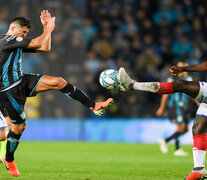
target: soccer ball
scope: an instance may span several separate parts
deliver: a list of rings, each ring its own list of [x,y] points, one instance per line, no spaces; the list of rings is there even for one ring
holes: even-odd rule
[[[117,71],[113,69],[107,69],[102,72],[101,73],[99,77],[99,81],[101,85],[105,88],[109,90],[113,90],[118,84],[117,77]]]

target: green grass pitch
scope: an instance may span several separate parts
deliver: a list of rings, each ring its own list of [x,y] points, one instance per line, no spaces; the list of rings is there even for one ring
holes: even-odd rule
[[[13,179],[24,180],[182,180],[188,175],[193,167],[192,146],[182,146],[185,151],[190,152],[188,157],[177,157],[173,156],[174,145],[169,145],[169,153],[165,155],[161,154],[158,145],[129,144],[121,143],[99,143],[77,142],[21,142],[16,153],[16,163],[20,172],[20,177],[16,178],[11,176],[6,170],[4,166],[0,163],[0,180],[7,180]]]

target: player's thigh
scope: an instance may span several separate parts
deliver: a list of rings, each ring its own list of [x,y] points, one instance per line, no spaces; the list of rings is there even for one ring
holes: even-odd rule
[[[60,89],[64,88],[67,84],[67,82],[61,77],[56,77],[45,75],[43,76],[45,77],[41,78],[41,79],[35,90],[36,93],[45,91],[50,90]]]
[[[26,119],[26,115],[24,111],[24,106],[26,99],[18,90],[19,90],[18,87],[14,87],[11,91],[9,90],[3,93],[0,93],[0,97],[2,106],[3,106],[8,114],[9,118],[12,124],[22,124],[24,123]],[[16,92],[17,90],[19,93],[18,95]],[[16,88],[18,89],[15,89]]]
[[[173,87],[175,92],[182,92],[190,96],[191,97],[196,98],[199,92],[200,88],[200,86],[199,81],[188,81],[182,80],[178,80],[173,82]]]
[[[193,126],[193,135],[206,134],[207,130],[207,104],[205,103],[201,103],[196,113],[196,115]]]
[[[193,135],[196,136],[194,135],[206,134],[207,130],[207,118],[202,116],[196,116],[195,121],[194,119],[193,130]]]

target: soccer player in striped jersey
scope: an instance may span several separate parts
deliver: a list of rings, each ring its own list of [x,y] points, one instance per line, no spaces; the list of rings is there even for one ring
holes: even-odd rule
[[[186,179],[187,180],[194,180],[202,178],[207,178],[207,172],[205,168],[205,159],[207,148],[207,82],[191,81],[179,80],[172,82],[167,82],[163,83],[157,82],[136,82],[129,77],[125,71],[125,69],[121,67],[117,74],[117,78],[120,85],[120,90],[123,91],[136,90],[141,91],[145,91],[160,94],[172,94],[177,92],[181,92],[186,94],[195,99],[200,103],[200,105],[197,111],[193,126],[193,149],[194,167],[192,171]],[[183,72],[207,72],[207,62],[203,62],[203,63],[195,65],[184,66],[182,67],[178,66],[174,66],[170,68],[171,74],[176,76]]]
[[[95,102],[90,99],[81,91],[76,87],[67,82],[61,77],[55,77],[46,75],[34,74],[24,74],[22,70],[22,54],[25,52],[49,52],[51,48],[51,34],[55,27],[55,17],[51,17],[51,14],[47,10],[43,10],[41,13],[40,19],[43,26],[43,33],[35,39],[26,39],[27,35],[31,27],[30,21],[23,17],[15,17],[10,24],[8,32],[4,35],[0,37],[0,103],[6,110],[10,118],[12,125],[7,137],[6,155],[1,158],[9,173],[14,176],[20,176],[14,160],[14,153],[18,146],[22,134],[26,126],[26,116],[24,110],[25,101],[27,97],[36,95],[37,93],[49,90],[58,90],[67,96],[80,102],[91,110],[97,115],[101,116],[113,101],[114,99],[110,98],[104,102]]]

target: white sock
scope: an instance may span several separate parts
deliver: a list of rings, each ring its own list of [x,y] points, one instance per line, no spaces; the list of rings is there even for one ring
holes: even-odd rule
[[[194,168],[197,167],[205,167],[205,161],[206,151],[200,150],[196,149],[198,148],[193,148],[193,154],[194,164]]]
[[[156,92],[159,88],[159,84],[161,83],[157,82],[135,82],[133,86],[133,89],[136,90],[151,92]]]

